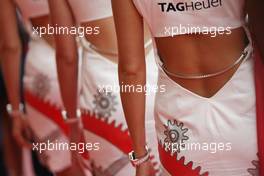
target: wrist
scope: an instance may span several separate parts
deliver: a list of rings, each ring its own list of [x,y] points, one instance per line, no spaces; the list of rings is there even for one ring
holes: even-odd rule
[[[145,150],[143,155],[141,156],[136,156],[136,155],[135,151],[131,151],[128,155],[129,155],[129,158],[131,162],[134,167],[137,167],[144,163],[148,162],[150,159],[150,151],[147,146],[147,144],[144,149]]]
[[[139,158],[145,155],[146,153],[146,149],[147,145],[143,145],[139,147],[135,147],[134,149],[135,157],[138,158]]]
[[[132,146],[135,153],[136,157],[140,157],[146,154],[146,146],[147,146],[145,134],[144,135],[144,132],[142,136],[142,132],[140,136],[138,134],[138,136],[133,142]]]
[[[8,104],[6,105],[6,109],[10,117],[19,117],[24,114],[24,105],[21,103],[17,104],[19,105],[13,107],[11,104]]]
[[[70,116],[70,118],[65,110],[64,109],[61,113],[65,123],[68,125],[69,125],[70,129],[71,127],[73,128],[77,127],[81,128],[83,127],[81,119],[81,112],[79,108],[78,110],[77,108],[76,113],[74,116]]]

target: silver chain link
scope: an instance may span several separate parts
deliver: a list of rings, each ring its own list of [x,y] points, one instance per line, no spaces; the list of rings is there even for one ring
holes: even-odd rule
[[[186,79],[203,79],[211,77],[214,77],[222,74],[230,70],[237,65],[242,61],[245,59],[248,54],[248,52],[243,52],[239,59],[238,59],[231,65],[227,67],[220,71],[213,73],[199,75],[191,74],[171,73],[173,72],[168,71],[164,65],[164,64],[161,66],[164,71],[169,75],[177,78]]]

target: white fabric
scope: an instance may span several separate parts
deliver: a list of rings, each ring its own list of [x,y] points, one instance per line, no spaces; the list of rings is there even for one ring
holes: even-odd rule
[[[250,176],[249,169],[257,170],[252,161],[257,160],[257,149],[255,96],[252,51],[252,47],[250,44],[245,50],[249,52],[246,59],[231,78],[215,95],[210,98],[206,98],[198,95],[184,88],[169,78],[163,70],[159,67],[159,77],[158,84],[167,86],[164,93],[158,93],[156,97],[155,112],[156,128],[160,144],[174,143],[179,146],[181,142],[187,147],[182,150],[178,151],[176,160],[180,160],[181,157],[185,157],[185,165],[189,162],[193,162],[193,169],[200,166],[202,174],[209,171],[209,176]],[[201,148],[193,145],[197,144],[201,146],[209,145],[213,146],[214,144],[226,146],[218,148],[215,152],[215,147],[199,149]],[[165,170],[163,175],[171,175]],[[161,163],[166,167],[167,162]]]
[[[243,26],[245,17],[244,8],[245,0],[165,0],[161,1],[157,0],[133,0],[134,3],[137,9],[147,22],[154,37],[163,37],[170,36],[166,29],[171,29],[175,27],[179,29],[181,26],[186,27],[190,29],[190,27],[197,27],[204,30],[206,29],[203,27],[221,27],[233,29],[238,27]],[[172,6],[167,4],[165,5],[160,5],[157,3],[172,3]],[[174,35],[186,34],[188,32],[182,33],[174,33]],[[185,7],[187,3],[189,7]],[[168,7],[171,10],[167,11]],[[177,9],[175,11],[171,9]],[[177,30],[173,30],[174,32]]]
[[[73,12],[74,16],[78,23],[79,22],[84,22],[102,19],[105,18],[110,17],[112,16],[111,1],[112,0],[68,0],[69,3]]]
[[[98,1],[92,0],[68,0],[70,6],[75,18],[78,23],[102,19],[104,18],[111,17],[112,15],[111,0],[96,0]],[[46,0],[15,0],[15,1],[19,8],[24,18],[27,19],[41,16],[49,14],[49,10],[48,1]]]
[[[16,4],[18,5],[19,9],[20,10],[22,14],[25,19],[28,19],[45,15],[47,15],[49,14],[49,10],[48,1],[46,0],[15,0]]]

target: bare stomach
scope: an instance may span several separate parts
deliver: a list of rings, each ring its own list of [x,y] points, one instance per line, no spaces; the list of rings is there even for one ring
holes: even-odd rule
[[[159,38],[155,38],[157,46],[159,55],[164,64],[164,66],[169,72],[177,74],[177,73],[186,74],[203,74],[214,73],[218,71],[222,70],[233,64],[241,55],[246,45],[245,38],[245,33],[243,28],[239,28],[233,30],[231,35],[224,35],[213,38],[209,36],[203,35],[183,35],[172,38],[172,37]],[[170,78],[185,88],[201,96],[209,98],[216,94],[225,84],[232,76],[235,72],[239,66],[239,64],[234,67],[228,71],[220,75],[213,77],[201,79],[186,79],[175,77],[177,76],[168,75]]]
[[[83,22],[80,26],[92,28],[99,27],[99,34],[97,35],[86,34],[85,37],[88,41],[90,43],[93,45],[95,50],[106,58],[115,63],[117,63],[118,61],[117,53],[118,55],[117,47],[117,43],[115,27],[113,19],[113,17],[108,17],[110,18],[106,18],[98,20],[87,22]],[[37,28],[44,27],[48,27],[48,25],[51,25],[49,14],[45,16],[43,16],[30,19],[31,22],[33,27]],[[42,35],[42,38],[51,46],[55,48],[55,45],[53,36],[51,35],[45,34],[47,35]],[[145,39],[146,43],[151,39],[150,34],[147,28],[145,28]],[[149,45],[146,49],[146,53],[147,53],[151,50],[151,45]]]
[[[117,63],[118,62],[117,53],[118,55],[117,42],[115,27],[113,17],[110,17],[102,19],[88,22],[87,22],[80,24],[84,27],[93,27],[91,28],[99,27],[100,34],[96,35],[87,35],[85,36],[88,41],[97,49],[97,52],[103,55],[108,59],[115,63]],[[151,38],[150,33],[146,27],[145,29],[145,43],[147,43]],[[146,53],[147,53],[151,50],[151,45],[149,45],[146,49]]]
[[[112,17],[108,17],[110,18],[106,18],[88,22],[85,22],[81,24],[84,27],[91,27],[93,28],[98,27],[99,29],[99,34],[95,34],[89,35],[91,34],[86,34],[86,38],[91,44],[97,52],[103,55],[108,59],[114,62],[117,62],[117,42],[115,33],[115,29],[113,19]]]

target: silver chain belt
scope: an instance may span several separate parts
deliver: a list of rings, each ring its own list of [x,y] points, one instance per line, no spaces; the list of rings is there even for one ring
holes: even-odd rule
[[[167,70],[165,66],[164,65],[164,64],[161,66],[164,71],[169,75],[177,78],[186,79],[203,79],[211,77],[214,77],[222,74],[230,70],[237,65],[246,58],[246,57],[248,53],[249,52],[243,52],[239,59],[237,60],[231,65],[227,67],[220,71],[214,73],[204,74],[187,74],[177,73],[173,73]]]

